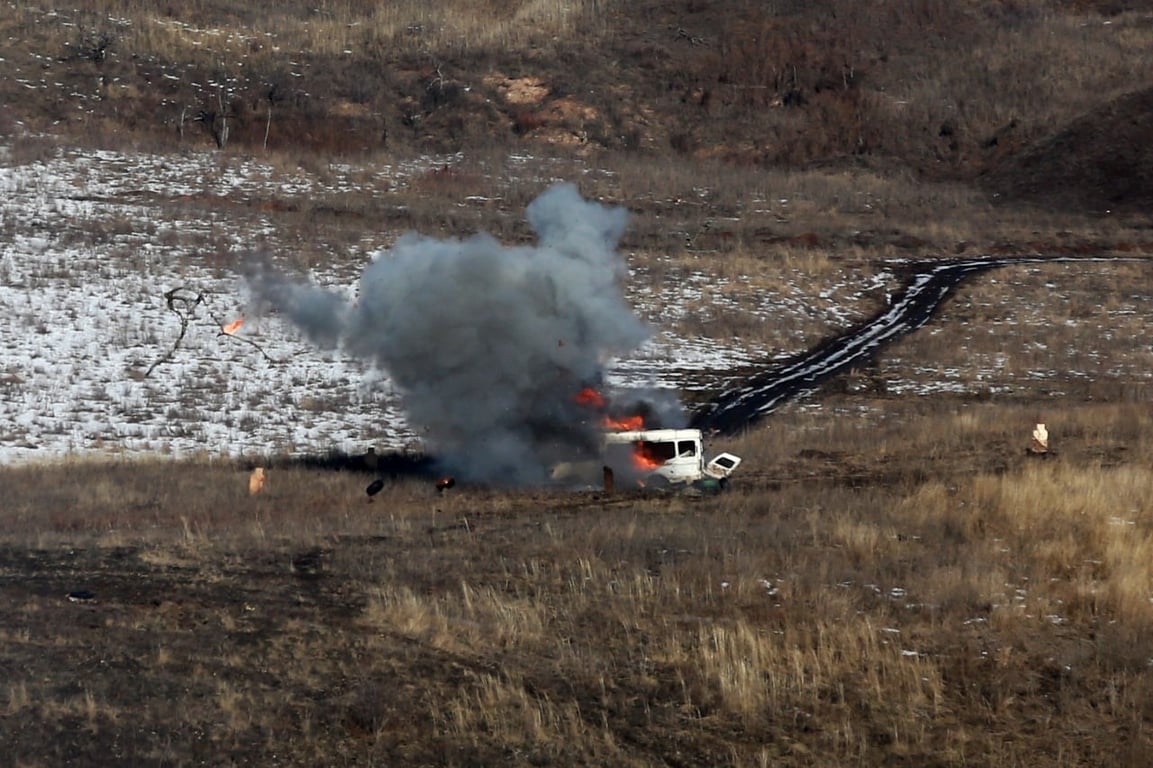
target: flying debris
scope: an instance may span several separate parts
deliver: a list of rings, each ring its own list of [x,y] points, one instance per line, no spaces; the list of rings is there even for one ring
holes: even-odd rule
[[[385,485],[384,480],[378,478],[371,483],[366,489],[366,493],[371,501],[373,497],[381,491]]]

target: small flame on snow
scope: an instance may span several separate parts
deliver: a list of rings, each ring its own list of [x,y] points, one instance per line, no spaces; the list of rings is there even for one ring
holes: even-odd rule
[[[222,326],[222,333],[228,335],[232,335],[236,333],[244,323],[244,318],[243,316],[235,320]]]

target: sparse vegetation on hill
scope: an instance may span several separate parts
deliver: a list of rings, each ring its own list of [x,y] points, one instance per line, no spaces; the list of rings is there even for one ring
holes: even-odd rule
[[[173,150],[197,146],[342,155],[389,152],[478,150],[511,144],[557,151],[621,151],[688,162],[706,157],[758,168],[866,167],[891,175],[970,181],[997,172],[1031,151],[1034,185],[999,184],[1000,192],[1029,191],[1048,177],[1035,166],[1041,148],[1066,126],[1092,120],[1095,145],[1123,135],[1133,150],[1111,166],[1117,185],[1091,184],[1091,198],[1060,201],[1095,211],[1136,209],[1146,204],[1147,185],[1124,180],[1127,167],[1147,167],[1148,128],[1142,105],[1124,97],[1153,83],[1153,20],[1137,4],[1048,1],[955,3],[935,0],[889,0],[877,3],[618,2],[606,0],[463,3],[283,2],[270,7],[208,2],[182,5],[87,0],[60,8],[16,1],[0,25],[6,74],[0,75],[4,133],[50,130],[93,143],[137,143]],[[1062,184],[1093,176],[1092,158],[1073,140],[1047,161],[1059,165]]]

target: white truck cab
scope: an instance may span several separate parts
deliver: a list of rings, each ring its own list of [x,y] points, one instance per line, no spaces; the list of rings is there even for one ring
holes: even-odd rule
[[[618,476],[636,478],[646,485],[655,480],[666,481],[670,484],[688,484],[709,478],[719,481],[727,479],[741,462],[740,457],[723,452],[706,463],[703,447],[702,434],[699,429],[655,429],[604,433],[603,463]]]

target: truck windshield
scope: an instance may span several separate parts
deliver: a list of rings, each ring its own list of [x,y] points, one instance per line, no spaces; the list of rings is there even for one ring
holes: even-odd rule
[[[696,444],[692,441],[638,441],[635,445],[635,451],[647,457],[654,462],[665,462],[674,458],[696,456]]]

